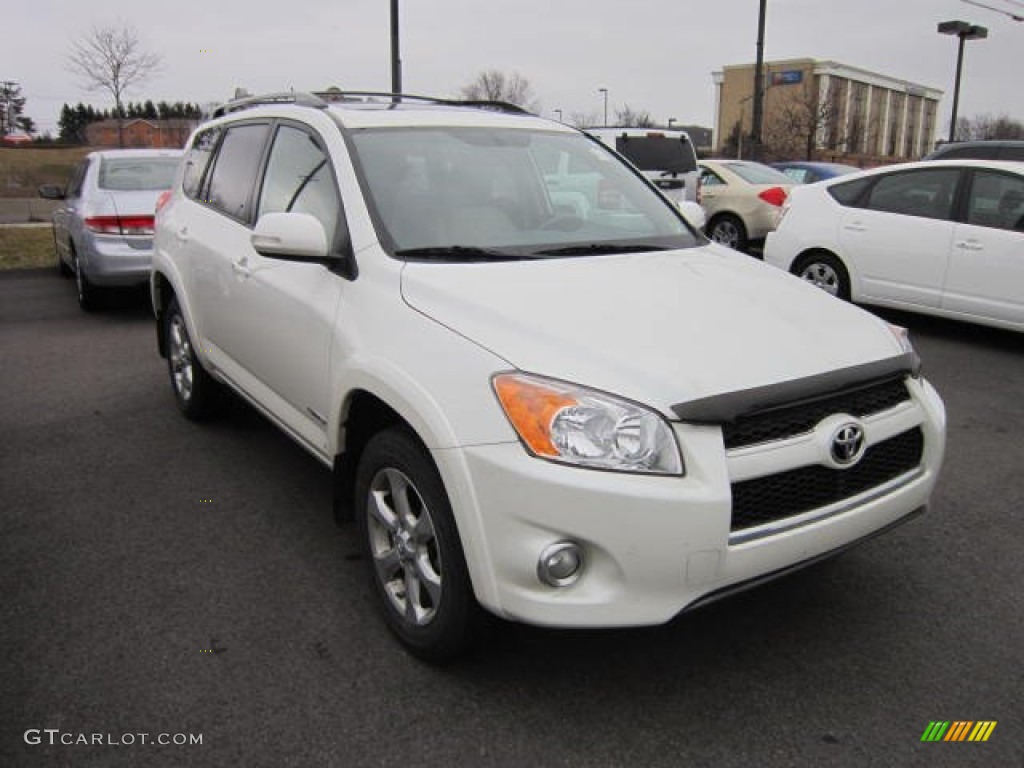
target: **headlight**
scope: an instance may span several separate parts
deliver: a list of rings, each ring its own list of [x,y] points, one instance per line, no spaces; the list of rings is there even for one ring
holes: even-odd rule
[[[539,457],[578,466],[620,471],[669,475],[683,475],[683,462],[672,431],[667,422],[655,412],[614,396],[566,383],[524,374],[508,373],[494,376],[493,386],[506,415],[529,451]]]

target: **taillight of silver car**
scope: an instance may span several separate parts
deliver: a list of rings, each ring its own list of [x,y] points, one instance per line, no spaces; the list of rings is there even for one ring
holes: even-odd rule
[[[121,235],[154,235],[154,215],[138,215],[136,216],[97,216],[85,218],[84,222],[86,227],[91,231],[98,234]]]

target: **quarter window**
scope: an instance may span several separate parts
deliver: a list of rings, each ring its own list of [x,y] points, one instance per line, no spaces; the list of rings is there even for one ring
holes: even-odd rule
[[[979,170],[974,172],[971,190],[968,200],[967,224],[1003,229],[1024,231],[1024,178],[1007,174]]]
[[[912,171],[881,176],[869,192],[865,207],[873,210],[928,218],[943,219],[950,218],[953,197],[960,171],[954,168]]]
[[[330,167],[329,158],[309,133],[292,127],[282,125],[277,131],[271,152],[258,208],[258,216],[275,212],[298,212],[313,215],[324,225],[328,243],[333,243],[338,224],[340,211],[340,198]]]
[[[215,161],[208,186],[207,199],[210,204],[227,214],[248,223],[251,213],[252,191],[269,127],[265,124],[246,124],[229,128],[226,132]]]
[[[183,191],[189,198],[196,199],[198,195],[204,173],[218,141],[222,133],[222,128],[215,127],[203,131],[196,136],[184,159]]]

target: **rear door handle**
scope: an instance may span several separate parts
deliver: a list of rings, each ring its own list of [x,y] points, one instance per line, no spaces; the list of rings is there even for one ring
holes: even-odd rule
[[[963,241],[956,241],[955,246],[963,250],[976,251],[980,251],[984,249],[982,244],[975,240],[965,240]]]
[[[865,225],[858,222],[854,222],[843,225],[845,230],[856,232],[863,232],[867,230],[867,228]]]
[[[174,233],[177,239],[182,242],[187,242],[189,239],[189,230],[187,226],[182,226]]]
[[[252,275],[252,271],[248,267],[248,261],[247,257],[244,257],[232,263],[232,270],[237,274],[243,277],[249,277]]]

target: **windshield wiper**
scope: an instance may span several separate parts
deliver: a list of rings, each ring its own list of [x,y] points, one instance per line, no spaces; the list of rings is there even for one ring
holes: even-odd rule
[[[404,249],[393,252],[396,257],[414,260],[431,260],[455,262],[476,262],[525,260],[535,258],[531,255],[474,246],[452,245],[450,246],[438,246]]]
[[[542,250],[534,252],[540,255],[550,255],[555,256],[564,255],[568,256],[575,255],[586,255],[647,252],[670,250],[666,246],[646,244],[590,243]]]

